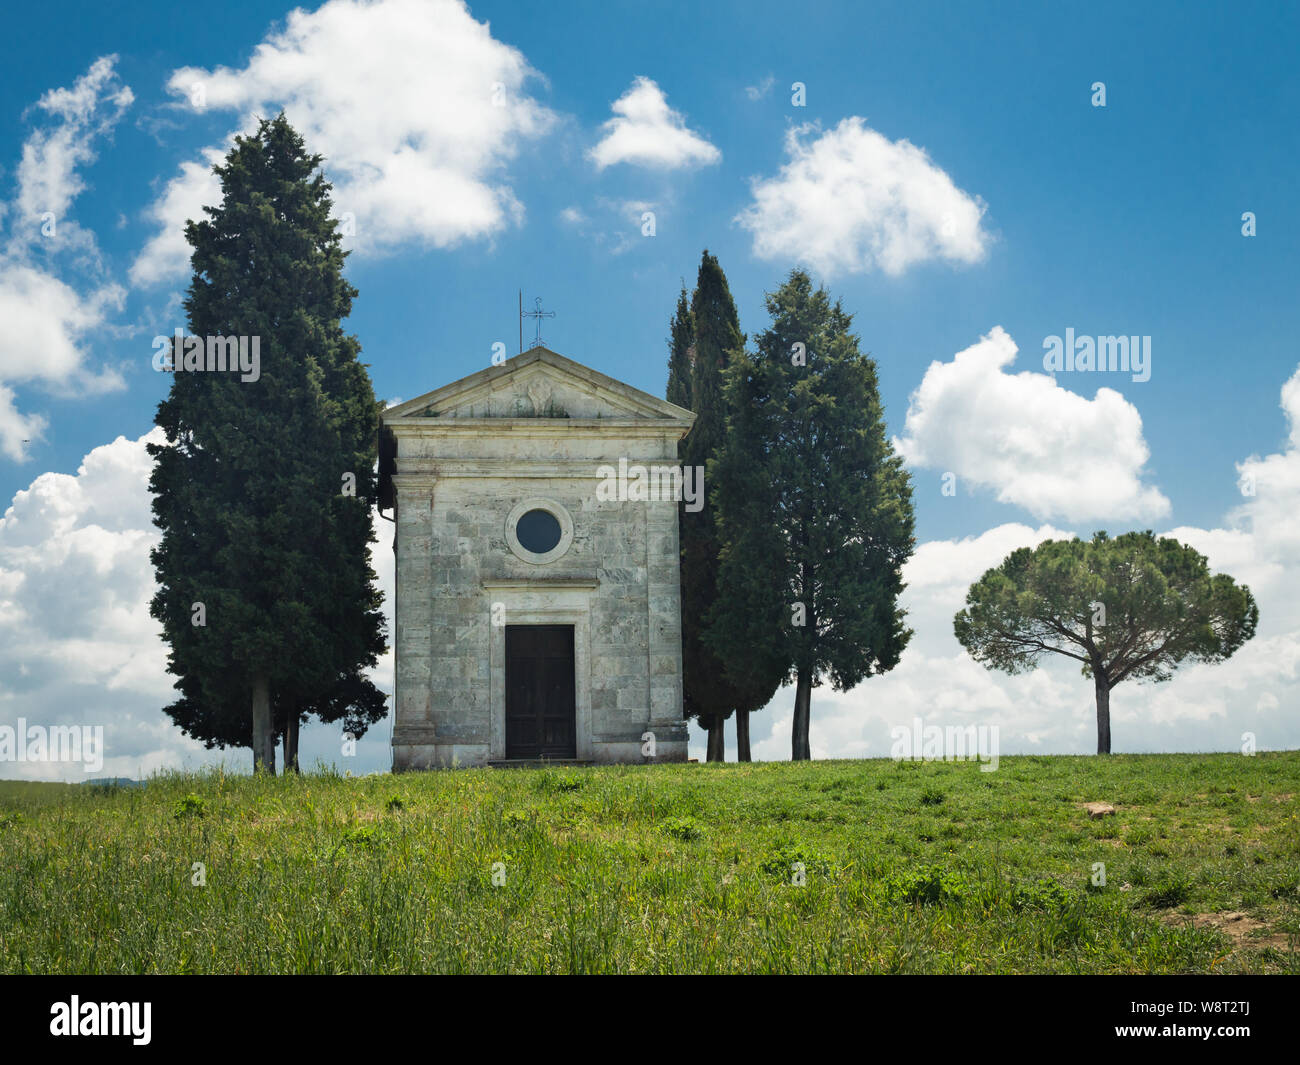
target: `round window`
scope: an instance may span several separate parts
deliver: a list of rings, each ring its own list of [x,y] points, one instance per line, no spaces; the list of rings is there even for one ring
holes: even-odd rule
[[[523,514],[518,520],[515,526],[515,535],[520,545],[526,550],[534,554],[543,555],[555,549],[560,542],[562,535],[561,525],[553,513],[542,509],[532,509]]]
[[[541,496],[520,500],[508,513],[503,530],[506,543],[512,553],[524,562],[538,566],[550,564],[565,555],[573,542],[574,532],[573,521],[565,508],[556,501]]]

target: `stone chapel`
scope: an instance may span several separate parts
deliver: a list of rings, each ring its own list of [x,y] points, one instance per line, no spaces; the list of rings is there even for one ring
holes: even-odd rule
[[[610,499],[609,471],[636,467],[678,471],[677,446],[694,421],[694,414],[537,345],[524,353],[385,411],[380,438],[381,510],[391,508],[395,526],[395,717],[392,740],[394,771],[544,760],[608,763],[686,760],[687,729],[683,716],[677,499],[668,492]]]

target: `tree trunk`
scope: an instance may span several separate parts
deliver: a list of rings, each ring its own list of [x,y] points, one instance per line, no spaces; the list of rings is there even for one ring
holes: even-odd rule
[[[1096,698],[1098,741],[1097,754],[1111,754],[1111,738],[1109,704],[1109,694],[1110,688],[1108,680],[1104,674],[1094,671]]]
[[[720,716],[714,716],[709,719],[709,730],[707,762],[725,762],[725,719]]]
[[[811,689],[811,671],[806,667],[800,667],[798,672],[792,730],[792,761],[808,760],[811,758],[809,736]]]
[[[253,734],[252,739],[255,773],[262,772],[275,775],[275,748],[270,696],[268,679],[262,674],[254,678],[252,703],[253,721]]]
[[[300,773],[298,761],[298,746],[300,726],[296,710],[291,709],[287,718],[283,740],[284,752],[284,773]]]
[[[737,762],[751,762],[749,719],[749,710],[736,710],[736,729],[738,753]]]

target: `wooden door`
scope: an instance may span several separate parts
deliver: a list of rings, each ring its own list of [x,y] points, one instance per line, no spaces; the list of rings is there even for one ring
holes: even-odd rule
[[[576,715],[574,649],[574,627],[570,625],[507,625],[506,630],[506,759],[576,759]]]

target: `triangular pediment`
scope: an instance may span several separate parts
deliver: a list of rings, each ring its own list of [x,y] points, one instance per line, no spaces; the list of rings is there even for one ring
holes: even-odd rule
[[[522,419],[543,418],[581,420],[596,419],[636,419],[659,420],[687,427],[694,421],[693,413],[542,347],[535,347],[497,366],[490,367],[385,411],[384,422],[390,426],[432,419]]]

